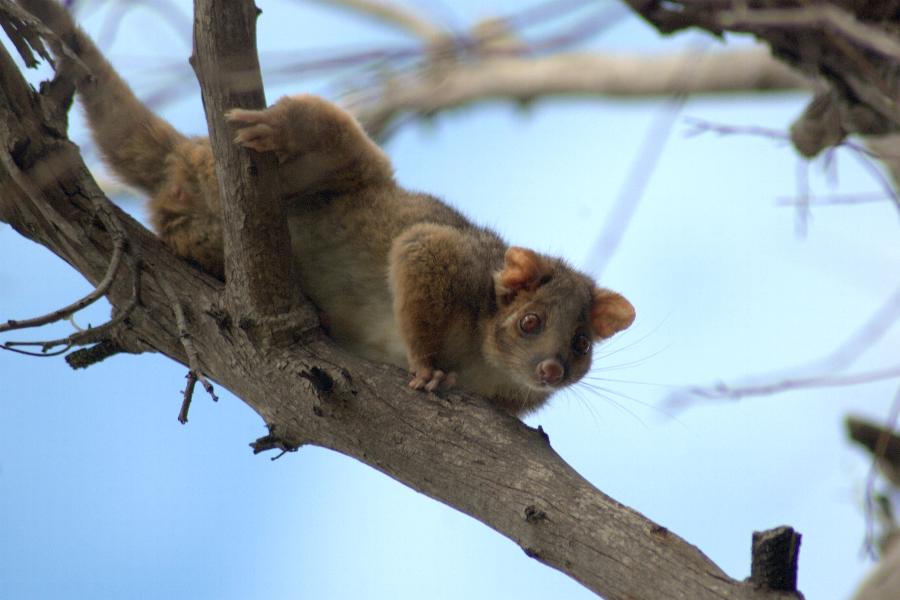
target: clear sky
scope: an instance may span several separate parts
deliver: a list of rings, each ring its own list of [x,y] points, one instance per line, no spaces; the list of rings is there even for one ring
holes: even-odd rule
[[[810,599],[846,598],[864,572],[862,493],[868,462],[843,439],[842,419],[849,411],[884,420],[898,381],[700,404],[676,411],[665,400],[682,385],[741,382],[747,376],[788,370],[827,355],[860,327],[900,284],[898,213],[885,201],[853,206],[814,207],[805,237],[797,234],[794,210],[778,205],[778,199],[797,196],[800,162],[784,143],[746,136],[685,135],[690,127],[681,119],[649,179],[638,210],[601,282],[627,295],[638,309],[635,327],[600,350],[592,381],[560,395],[527,422],[544,427],[558,453],[600,489],[686,538],[735,578],[748,576],[751,531],[789,523],[803,533],[799,585]],[[118,357],[82,372],[70,371],[61,358],[36,359],[0,352],[0,598],[110,598],[495,599],[594,598],[572,580],[526,557],[519,547],[475,521],[424,497],[349,458],[309,446],[276,462],[251,454],[247,444],[266,432],[256,414],[222,389],[218,405],[197,393],[186,427],[176,421],[186,369],[159,356]],[[524,110],[497,102],[401,128],[387,145],[401,183],[437,194],[515,243],[562,255],[589,272],[602,262],[590,251],[664,101],[572,100],[541,103]],[[126,14],[115,36],[106,10],[87,11],[86,23],[136,90],[149,95],[163,78],[182,75],[191,93],[160,108],[180,129],[201,134],[205,123],[188,66],[190,2],[171,0],[183,13],[173,28],[145,3]],[[326,49],[361,49],[405,40],[402,36],[314,3],[258,0],[264,69]],[[66,304],[91,288],[52,254],[0,225],[0,319],[34,316]],[[803,94],[690,99],[682,115],[720,123],[786,129],[805,104]],[[662,51],[709,42],[697,33],[666,40],[631,16],[589,46],[600,51]],[[879,183],[846,152],[828,172],[819,161],[808,168],[815,193],[878,192]],[[521,2],[419,2],[420,6],[455,24],[521,7]],[[894,365],[900,335],[894,327],[850,371]],[[268,98],[295,90],[340,95],[340,78],[273,84]],[[99,307],[75,318],[81,326],[104,321],[107,308]],[[20,331],[2,340],[53,335]],[[83,125],[74,123],[73,137],[86,142]]]

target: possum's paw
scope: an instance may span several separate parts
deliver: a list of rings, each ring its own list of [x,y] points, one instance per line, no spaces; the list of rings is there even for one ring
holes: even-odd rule
[[[408,387],[418,390],[423,390],[429,392],[444,391],[450,389],[456,384],[457,376],[455,372],[448,372],[428,367],[416,369],[410,382]]]
[[[273,116],[269,110],[256,111],[258,110],[232,109],[226,113],[225,117],[231,123],[239,127],[237,134],[234,140],[236,143],[259,152],[269,152],[278,150],[281,145],[278,138],[279,130],[275,125]]]

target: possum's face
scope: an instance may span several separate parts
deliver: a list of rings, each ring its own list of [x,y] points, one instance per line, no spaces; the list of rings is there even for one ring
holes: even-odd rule
[[[596,287],[592,280],[559,260],[545,257],[528,250],[514,247],[507,251],[504,269],[496,274],[495,283],[499,311],[486,334],[484,350],[488,360],[504,370],[518,384],[546,394],[581,380],[590,368],[593,342],[608,337],[630,325],[634,318],[634,309],[625,298],[613,292]]]

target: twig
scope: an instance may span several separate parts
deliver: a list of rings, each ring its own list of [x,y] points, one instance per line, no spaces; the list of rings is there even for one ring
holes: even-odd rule
[[[798,238],[802,239],[806,237],[808,232],[810,215],[810,194],[809,171],[809,161],[805,160],[797,161],[795,174],[797,189],[797,193],[798,201],[795,205],[795,234]]]
[[[199,381],[213,401],[219,401],[212,385],[201,371],[199,356],[187,327],[187,322],[183,306],[168,282],[158,277],[157,281],[169,299],[171,307],[175,317],[178,330],[178,338],[187,356],[189,368],[188,381],[184,392],[182,405],[177,419],[183,424],[187,422],[188,411],[196,382]]]
[[[780,130],[756,126],[745,126],[716,123],[702,119],[691,117],[685,117],[684,121],[689,128],[685,135],[690,137],[710,132],[722,135],[749,135],[769,138],[777,140],[788,141],[790,136],[787,132]]]
[[[104,296],[111,286],[118,271],[126,244],[124,238],[114,233],[114,241],[113,254],[104,277],[94,290],[76,302],[45,315],[38,317],[21,320],[9,320],[5,323],[0,323],[0,332],[4,332],[19,329],[38,327],[71,317],[75,313],[85,308]]]
[[[626,180],[619,193],[610,215],[606,218],[604,226],[591,248],[588,260],[592,274],[599,278],[618,248],[643,196],[644,192],[653,172],[661,157],[667,140],[687,99],[687,95],[677,95],[665,104],[652,123],[632,164]]]
[[[852,154],[857,160],[871,175],[879,184],[899,212],[900,210],[900,198],[888,179],[884,175],[879,168],[878,165],[873,162],[872,158],[879,158],[874,153],[868,152],[853,152]],[[840,145],[846,145],[851,148],[854,148],[845,142]]]
[[[273,461],[278,459],[288,452],[296,452],[301,446],[289,443],[274,433],[273,427],[270,427],[270,433],[250,443],[252,449],[254,454],[258,454],[269,450],[278,449],[282,451],[278,454],[270,459]]]
[[[827,206],[854,205],[870,203],[884,202],[891,199],[887,195],[882,192],[867,192],[869,193],[847,194],[831,194],[827,195],[811,196],[806,199],[810,206]],[[776,206],[794,207],[800,199],[792,197],[780,197],[776,199]]]
[[[191,369],[186,376],[186,386],[183,395],[183,400],[178,417],[178,421],[183,424],[186,424],[188,420],[188,414],[194,390],[197,380],[197,374]]]
[[[78,331],[67,337],[46,341],[12,341],[3,343],[0,348],[32,356],[45,357],[56,356],[65,352],[73,347],[101,342],[111,338],[111,333],[126,320],[137,305],[140,298],[140,261],[126,254],[126,259],[130,264],[132,271],[132,296],[128,304],[109,321],[99,326]],[[23,346],[30,346],[41,347],[41,353],[34,353],[16,349]],[[47,351],[57,346],[65,346],[62,350],[51,352]]]
[[[693,387],[686,390],[689,394],[711,399],[740,399],[745,397],[767,395],[799,389],[812,388],[843,387],[891,379],[900,377],[900,365],[892,367],[842,376],[836,375],[793,378],[789,378],[778,381],[740,387],[731,387],[723,382],[711,387]]]
[[[885,335],[900,318],[900,286],[893,293],[869,318],[864,324],[828,355],[789,370],[748,377],[739,385],[697,386],[677,390],[666,398],[665,403],[672,409],[680,408],[691,403],[691,399],[697,397],[739,399],[746,396],[755,396],[776,393],[800,387],[820,387],[817,382],[834,380],[834,374],[853,364],[864,352]],[[844,385],[839,382],[833,385]]]
[[[600,233],[591,248],[589,257],[592,273],[596,276],[600,276],[618,248],[643,196],[644,191],[652,173],[662,156],[665,145],[688,98],[688,94],[676,94],[663,107],[662,112],[658,113],[645,136],[636,158],[632,164],[626,180],[619,193],[617,200]],[[685,61],[670,73],[670,79],[691,81],[695,61]],[[701,55],[705,52],[701,50],[697,53]]]
[[[772,139],[790,141],[790,133],[773,129],[754,126],[739,126],[719,124],[691,117],[684,119],[691,129],[687,132],[688,136],[696,135],[707,132],[713,132],[722,135],[735,135],[742,134],[759,136]],[[881,159],[879,154],[856,143],[845,139],[833,147],[849,149],[851,153],[866,169],[881,187],[900,212],[900,197],[872,159]]]

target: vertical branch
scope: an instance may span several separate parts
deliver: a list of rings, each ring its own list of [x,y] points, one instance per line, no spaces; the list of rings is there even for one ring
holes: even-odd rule
[[[300,297],[292,285],[289,235],[283,213],[274,156],[266,156],[238,147],[233,141],[234,134],[224,118],[225,111],[233,108],[262,109],[265,103],[256,49],[255,21],[259,11],[251,0],[195,0],[193,66],[199,81],[214,155],[222,205],[226,287],[226,300],[234,317],[246,323],[287,313]]]

